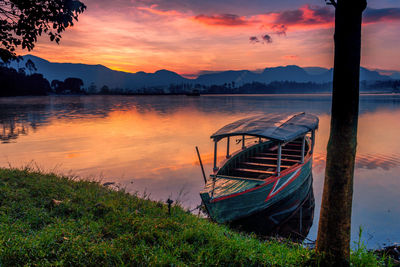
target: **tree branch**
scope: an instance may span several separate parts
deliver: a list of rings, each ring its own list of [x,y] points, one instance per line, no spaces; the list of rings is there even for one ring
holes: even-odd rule
[[[327,5],[333,5],[336,9],[337,5],[337,2],[334,0],[325,0]]]

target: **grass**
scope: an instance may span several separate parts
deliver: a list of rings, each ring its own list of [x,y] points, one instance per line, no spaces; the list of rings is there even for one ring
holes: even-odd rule
[[[173,206],[170,217],[165,204],[136,197],[125,192],[108,189],[96,182],[76,180],[51,174],[45,174],[28,170],[0,169],[0,266],[32,265],[43,266],[71,265],[76,266],[97,266],[168,265],[182,266],[187,265],[231,265],[302,266],[307,265],[315,256],[314,252],[299,245],[288,242],[268,241],[261,241],[255,237],[235,232],[227,228],[189,214],[178,206]],[[356,266],[377,266],[381,264],[373,254],[365,250],[352,253],[352,263]]]

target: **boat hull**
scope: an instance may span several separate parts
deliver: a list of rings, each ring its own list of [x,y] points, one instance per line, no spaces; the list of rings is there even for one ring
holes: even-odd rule
[[[312,157],[309,156],[303,164],[299,164],[284,172],[279,177],[273,177],[254,185],[254,181],[252,181],[254,186],[243,191],[224,196],[213,197],[212,192],[206,190],[200,193],[203,202],[210,217],[215,221],[219,223],[225,223],[230,222],[264,211],[281,201],[292,195],[300,199],[304,199],[308,191],[301,193],[301,188],[306,184],[310,184],[311,179]],[[301,194],[296,194],[296,192]]]
[[[255,233],[259,236],[272,236],[276,235],[289,238],[298,241],[302,241],[308,234],[313,222],[315,205],[314,196],[312,188],[312,175],[304,181],[304,182],[297,191],[272,205],[266,209],[246,217],[244,217],[229,223],[230,227],[246,232]]]

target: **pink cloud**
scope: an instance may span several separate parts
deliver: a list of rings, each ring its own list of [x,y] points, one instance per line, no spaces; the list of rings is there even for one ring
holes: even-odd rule
[[[396,21],[400,20],[400,8],[389,8],[377,9],[367,8],[365,12],[364,11],[364,16],[363,21],[366,23],[375,23],[385,21]]]
[[[167,10],[165,11],[157,9],[158,5],[152,5],[149,7],[137,7],[138,10],[149,12],[149,13],[162,16],[182,16],[183,14],[175,10]]]
[[[252,23],[252,22],[243,17],[233,14],[224,14],[210,15],[206,15],[200,14],[202,15],[198,15],[193,18],[194,20],[207,25],[214,26],[227,26],[231,27],[242,26],[246,26]]]

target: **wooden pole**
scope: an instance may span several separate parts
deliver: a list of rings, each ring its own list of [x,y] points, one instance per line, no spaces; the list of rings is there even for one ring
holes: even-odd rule
[[[217,165],[217,142],[219,142],[215,140],[214,143],[214,158],[213,171],[217,171],[218,170]]]
[[[230,143],[230,138],[228,135],[227,140],[227,151],[226,158],[229,158],[230,157],[229,153]]]
[[[301,163],[304,163],[304,159],[305,147],[305,136],[303,136],[302,142],[301,157]]]
[[[207,181],[205,173],[202,162],[199,151],[198,147],[196,145],[196,150],[198,157],[202,172],[205,184],[207,183]]]
[[[281,175],[280,174],[281,164],[281,160],[282,146],[280,142],[278,145],[278,152],[277,167],[277,176]]]
[[[315,130],[314,131],[313,129],[311,138],[312,142],[311,153],[312,154],[314,150],[315,140]]]

